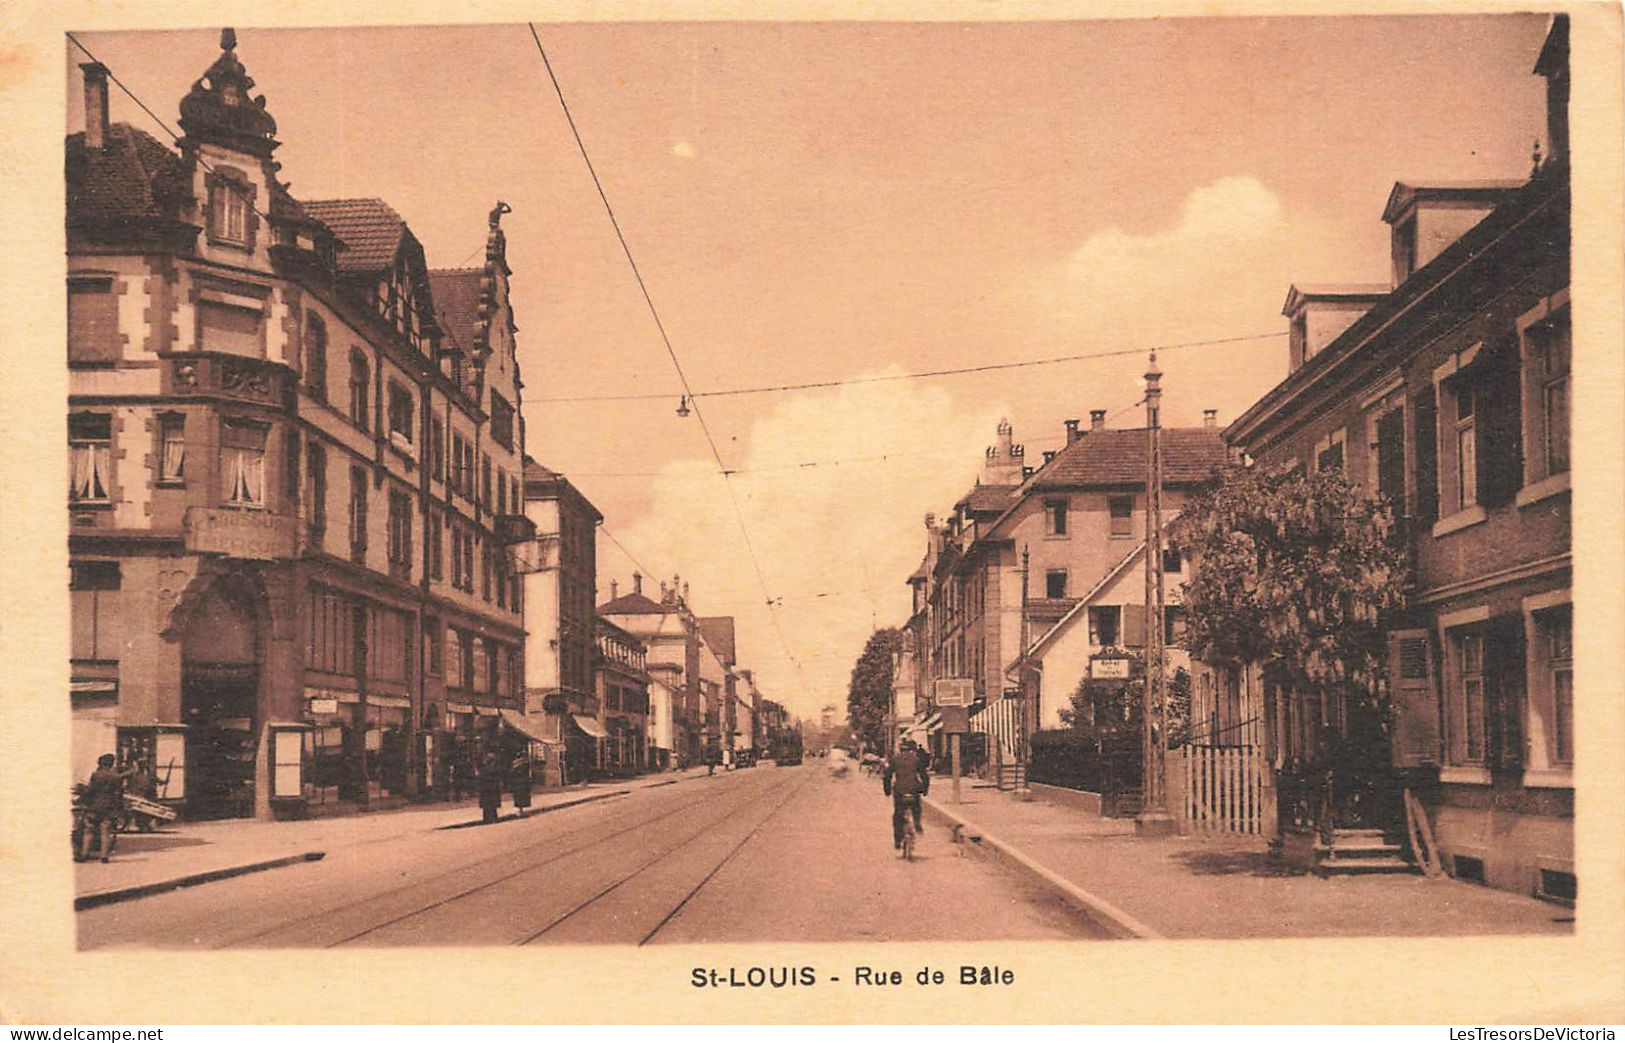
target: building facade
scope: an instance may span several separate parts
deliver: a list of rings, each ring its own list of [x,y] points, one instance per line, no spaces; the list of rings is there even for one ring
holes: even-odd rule
[[[1565,900],[1573,899],[1573,637],[1569,428],[1570,373],[1569,266],[1570,214],[1567,144],[1567,18],[1557,15],[1534,70],[1548,82],[1548,152],[1525,182],[1395,184],[1383,216],[1392,231],[1393,287],[1361,303],[1359,314],[1318,351],[1294,354],[1290,375],[1230,427],[1226,436],[1261,467],[1334,469],[1394,506],[1413,560],[1407,610],[1390,621],[1388,696],[1393,708],[1389,743],[1361,772],[1367,779],[1342,785],[1325,774],[1349,728],[1343,710],[1285,692],[1269,692],[1268,723],[1282,790],[1282,830],[1344,826],[1361,804],[1383,806],[1357,791],[1361,785],[1410,790],[1422,806],[1446,866],[1456,877]],[[1295,287],[1286,306],[1296,339],[1325,301]],[[1392,813],[1384,828],[1405,829],[1403,817]]]
[[[672,766],[681,768],[703,763],[705,717],[701,673],[703,642],[695,617],[687,608],[685,591],[678,576],[669,587],[662,583],[659,602],[643,594],[643,576],[634,572],[632,592],[623,595],[612,585],[612,600],[598,607],[598,614],[628,632],[645,645],[646,670],[671,692],[672,707],[662,727],[669,729],[668,757]]]
[[[539,720],[550,747],[544,779],[551,785],[581,782],[602,768],[605,732],[597,684],[597,662],[600,654],[596,602],[596,529],[603,516],[565,476],[526,458],[523,474],[523,511],[534,532],[533,561],[524,578],[525,627],[531,638],[525,664],[524,686],[527,715]]]
[[[601,616],[598,621],[597,692],[600,709],[599,723],[605,732],[601,769],[613,775],[634,774],[649,770],[650,677],[646,669],[646,647],[635,636]]]
[[[514,535],[510,496],[495,494],[497,474],[517,475],[523,436],[501,204],[492,213],[472,328],[445,329],[420,245],[399,215],[379,200],[296,201],[278,178],[276,124],[235,52],[235,33],[224,32],[221,52],[182,100],[178,152],[137,128],[108,122],[107,69],[84,65],[87,129],[66,139],[69,343],[69,488],[75,773],[115,746],[155,767],[165,797],[196,817],[324,813],[439,793],[452,757],[489,740],[501,709],[517,706],[524,639],[507,541]],[[454,431],[487,463],[490,482],[454,485],[443,468]],[[455,582],[443,569],[453,526],[469,561],[483,562],[482,583]]]

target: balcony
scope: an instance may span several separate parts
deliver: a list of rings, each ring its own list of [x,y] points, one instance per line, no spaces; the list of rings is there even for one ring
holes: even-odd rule
[[[292,377],[283,367],[260,359],[211,354],[171,357],[164,372],[164,393],[178,396],[195,395],[220,396],[282,408],[287,407],[292,399]]]

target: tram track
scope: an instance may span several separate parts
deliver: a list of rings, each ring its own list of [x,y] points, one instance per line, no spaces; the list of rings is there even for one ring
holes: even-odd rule
[[[589,824],[472,862],[455,866],[403,884],[370,892],[358,901],[331,903],[320,909],[243,934],[234,935],[211,947],[221,949],[266,944],[266,940],[280,936],[298,937],[301,930],[322,924],[341,914],[354,915],[360,906],[388,902],[415,890],[430,889],[456,877],[488,874],[497,867],[512,866],[517,859],[523,863],[475,886],[460,890],[459,896],[473,894],[579,854],[603,844],[714,802],[718,795],[709,792],[652,814],[639,816],[633,821],[604,834],[601,823]],[[422,910],[415,909],[389,919],[397,920]],[[616,798],[608,807],[623,804],[625,798]],[[349,937],[322,946],[345,944]],[[545,852],[545,857],[533,862],[530,857]],[[287,944],[302,945],[307,943],[290,940]]]
[[[635,825],[593,838],[568,850],[494,878],[423,903],[323,945],[326,949],[356,944],[391,944],[375,940],[380,933],[391,932],[410,937],[416,921],[428,921],[432,916],[444,916],[460,903],[487,896],[496,888],[522,890],[525,876],[551,871],[561,876],[559,863],[570,858],[609,851],[622,837],[676,814],[676,809],[669,813],[651,817]],[[665,861],[694,842],[710,835],[719,827],[762,799],[764,790],[773,786],[772,780],[767,785],[753,784],[743,792],[705,798],[684,805],[684,810],[700,803],[724,803],[721,812],[707,816],[702,824],[681,834],[674,842],[658,843],[658,851],[640,861],[637,866],[558,914],[539,929],[528,929],[509,939],[511,945],[529,944],[548,934],[617,891],[623,885],[645,871]],[[515,898],[515,909],[528,910],[534,906]],[[788,797],[788,793],[769,811],[769,817]],[[799,787],[791,782],[784,787],[792,794]]]

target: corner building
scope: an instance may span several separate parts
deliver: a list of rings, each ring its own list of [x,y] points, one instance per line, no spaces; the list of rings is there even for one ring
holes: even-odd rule
[[[115,747],[154,766],[164,798],[192,817],[309,816],[442,795],[455,763],[473,761],[496,737],[500,710],[521,707],[521,593],[507,546],[527,537],[518,490],[524,439],[501,204],[491,211],[484,265],[471,270],[429,272],[422,247],[400,216],[381,200],[296,201],[278,177],[276,125],[225,30],[220,53],[181,101],[179,153],[133,125],[109,124],[106,67],[83,65],[87,128],[66,138],[73,755],[77,778]]]

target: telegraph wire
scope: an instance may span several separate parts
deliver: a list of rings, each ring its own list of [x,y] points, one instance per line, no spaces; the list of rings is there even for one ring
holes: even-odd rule
[[[682,393],[691,403],[700,398],[714,398],[831,388],[846,386],[944,377],[1051,365],[1110,358],[1146,355],[1148,351],[1169,351],[1187,348],[1216,346],[1289,336],[1286,332],[1277,331],[1205,340],[1181,342],[1025,360],[895,374],[772,385],[692,391],[684,378]],[[669,399],[680,392],[646,392],[626,394],[546,397],[532,399],[537,402],[556,403],[575,403],[654,400]]]
[[[643,298],[685,392],[690,392],[690,384],[603,186],[590,157],[556,75],[533,23],[526,23],[570,129]],[[737,493],[730,480],[727,485],[745,548],[751,560],[771,620],[780,640],[782,650],[800,674],[801,663],[790,650],[788,640],[773,608],[774,603],[746,524]],[[729,473],[704,415],[695,403],[693,409],[719,469],[727,479]]]
[[[107,71],[108,78],[168,135],[175,146],[180,147],[182,138],[125,84],[116,74],[70,32],[65,34],[72,43],[91,60]],[[270,216],[255,205],[252,196],[231,179],[221,178],[222,182],[235,192],[250,209],[270,226],[272,220]],[[206,171],[218,177],[218,172],[198,153],[194,158]]]

